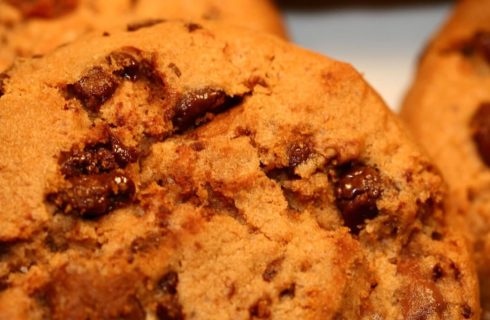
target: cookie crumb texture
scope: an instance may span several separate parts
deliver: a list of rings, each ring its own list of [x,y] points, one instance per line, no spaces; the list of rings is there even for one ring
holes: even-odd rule
[[[490,184],[490,94],[489,89],[490,83],[490,1],[464,0],[457,3],[449,19],[429,44],[420,62],[416,79],[405,99],[402,111],[402,116],[416,137],[432,157],[447,181],[450,189],[451,210],[455,212],[453,222],[457,227],[462,229],[472,245],[475,252],[475,259],[479,273],[481,296],[485,319],[490,318],[490,214],[489,188]]]
[[[166,22],[132,31],[110,31],[111,37],[89,37],[41,58],[19,64],[1,77],[3,94],[0,98],[0,219],[0,319],[246,319],[454,319],[479,317],[475,276],[462,241],[443,228],[443,189],[440,177],[401,131],[399,124],[368,85],[350,66],[299,49],[275,38],[205,23],[191,29],[187,23]]]
[[[225,1],[213,0],[108,0],[101,1],[87,0],[0,0],[0,72],[7,69],[17,58],[38,57],[52,51],[57,48],[84,36],[88,33],[98,31],[100,35],[111,36],[108,30],[117,27],[122,27],[131,32],[160,23],[166,19],[175,19],[219,21],[277,35],[286,39],[286,32],[280,15],[272,0],[229,0]],[[199,24],[189,23],[189,29],[195,29]]]

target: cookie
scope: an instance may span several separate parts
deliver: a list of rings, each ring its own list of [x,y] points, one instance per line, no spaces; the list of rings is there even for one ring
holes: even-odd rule
[[[0,103],[0,211],[0,260],[0,318],[11,319],[392,319],[477,319],[479,315],[477,279],[464,240],[445,225],[444,183],[425,156],[411,143],[398,120],[352,66],[317,55],[270,36],[212,23],[164,22],[132,32],[110,31],[110,36],[89,36],[39,59],[23,61],[3,75]]]
[[[224,1],[208,0],[108,0],[101,1],[87,0],[0,0],[0,71],[4,70],[9,67],[16,57],[26,57],[42,55],[60,46],[70,42],[91,31],[96,30],[103,32],[109,28],[125,24],[129,30],[135,29],[150,25],[163,19],[179,19],[194,20],[199,19],[216,20],[261,31],[273,33],[282,37],[286,37],[285,30],[278,12],[271,0],[228,0]]]
[[[416,137],[427,150],[449,183],[454,209],[458,214],[456,223],[467,228],[466,234],[474,246],[481,281],[482,303],[490,313],[490,200],[488,190],[490,186],[490,166],[488,131],[490,127],[489,109],[490,97],[490,24],[490,1],[460,1],[446,24],[430,43],[421,59],[416,78],[404,102],[402,116]]]

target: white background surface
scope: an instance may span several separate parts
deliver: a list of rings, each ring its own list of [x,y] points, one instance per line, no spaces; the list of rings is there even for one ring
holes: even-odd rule
[[[445,19],[451,8],[450,2],[433,4],[408,4],[393,6],[361,6],[337,7],[293,8],[287,6],[283,8],[291,37],[293,41],[301,46],[327,55],[340,60],[349,62],[355,66],[381,95],[393,110],[398,110],[404,94],[410,83],[415,67],[418,56],[427,41],[433,33]]]

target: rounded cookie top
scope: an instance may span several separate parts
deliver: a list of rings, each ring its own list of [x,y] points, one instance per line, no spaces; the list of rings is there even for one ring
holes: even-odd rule
[[[84,0],[0,0],[0,37],[2,50],[0,50],[0,72],[9,67],[15,58],[37,56],[47,53],[60,46],[73,41],[79,37],[91,31],[99,30],[103,32],[109,28],[126,24],[129,31],[148,26],[162,19],[180,19],[193,20],[197,19],[216,20],[260,31],[269,32],[286,38],[285,30],[278,12],[271,0],[229,0],[225,1],[209,0],[106,0],[102,1]]]
[[[480,275],[482,294],[482,301],[486,310],[490,310],[490,292],[488,284],[490,280],[490,202],[489,198],[490,176],[490,135],[490,32],[490,1],[475,1],[467,0],[458,2],[452,15],[431,42],[421,60],[416,79],[406,97],[401,114],[418,140],[427,150],[447,180],[450,186],[453,210],[458,212],[457,223],[467,228],[466,234],[473,243]]]
[[[0,102],[0,235],[0,313],[9,319],[36,318],[69,319],[101,318],[150,319],[226,319],[425,318],[434,319],[479,317],[475,275],[463,241],[444,227],[443,184],[437,172],[406,136],[398,122],[375,93],[352,67],[295,47],[276,38],[210,23],[165,22],[131,32],[110,31],[110,37],[88,37],[43,57],[19,64],[3,75]]]

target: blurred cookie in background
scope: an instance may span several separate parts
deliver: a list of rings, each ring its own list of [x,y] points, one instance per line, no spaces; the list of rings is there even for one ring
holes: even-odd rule
[[[0,0],[0,71],[4,70],[18,57],[40,56],[60,46],[73,41],[82,35],[95,30],[102,30],[126,23],[128,30],[151,24],[161,19],[174,19],[193,20],[197,19],[216,20],[261,31],[272,33],[284,38],[286,34],[281,18],[272,1],[266,0],[165,0],[161,1],[149,0],[33,0]]]
[[[429,44],[421,58],[416,78],[404,102],[401,114],[417,139],[426,149],[444,175],[450,186],[453,209],[456,213],[456,224],[461,228],[466,228],[466,234],[473,245],[480,276],[483,311],[490,311],[490,0],[466,0],[458,3],[451,17]]]

